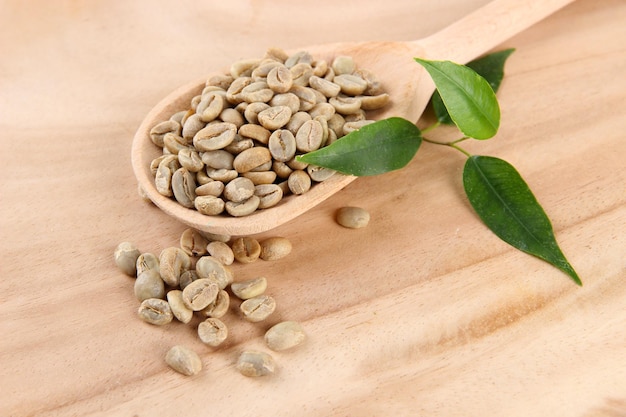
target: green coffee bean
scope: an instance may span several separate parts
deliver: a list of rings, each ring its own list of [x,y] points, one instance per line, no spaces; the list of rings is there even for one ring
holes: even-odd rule
[[[329,66],[327,61],[326,60],[320,59],[321,60],[314,61],[312,65],[313,65],[313,75],[316,76],[320,77],[326,74],[328,70]],[[309,82],[310,84],[310,79]]]
[[[219,197],[223,192],[225,186],[223,182],[211,179],[210,178],[210,182],[197,187],[195,191],[196,197],[201,196],[208,196]],[[194,199],[194,207],[196,203]]]
[[[313,119],[320,117],[327,121],[335,114],[335,108],[330,104],[326,102],[322,102],[317,104],[311,109],[309,113]]]
[[[256,102],[266,102],[270,101],[274,94],[274,91],[268,87],[268,84],[264,81],[257,81],[251,83],[242,89],[240,95],[241,99],[249,103]]]
[[[158,192],[162,195],[169,197],[173,196],[172,185],[172,177],[174,173],[179,167],[177,156],[173,155],[168,155],[160,161],[155,176],[155,186]]]
[[[284,321],[273,326],[264,334],[264,340],[269,348],[275,351],[281,351],[290,349],[301,344],[305,340],[306,336],[300,324],[294,321]]]
[[[234,155],[228,151],[220,149],[218,150],[203,152],[201,158],[203,162],[207,167],[215,169],[233,169],[233,165]]]
[[[336,218],[337,222],[342,226],[353,229],[366,227],[368,224],[370,219],[370,215],[365,209],[358,207],[342,207],[337,211]]]
[[[280,202],[283,196],[283,191],[278,185],[274,184],[260,184],[255,186],[255,194],[260,200],[259,204],[259,208],[263,209],[267,208],[272,207]]]
[[[238,111],[232,108],[224,108],[218,117],[221,120],[225,122],[234,124],[239,129],[245,122],[243,115]]]
[[[225,97],[220,94],[213,93],[209,93],[202,96],[202,98],[200,102],[196,108],[196,112],[199,116],[202,121],[206,123],[212,121],[218,117],[226,105],[225,101]]]
[[[214,280],[205,278],[199,278],[185,287],[182,294],[182,298],[185,305],[190,309],[194,311],[199,311],[205,308],[216,299],[219,289],[218,285]]]
[[[286,106],[278,106],[274,107],[271,107],[258,113],[258,121],[261,125],[267,129],[272,130],[278,129],[284,126],[288,122],[291,117],[292,113],[290,108]],[[293,89],[295,86],[291,88]]]
[[[210,178],[215,181],[219,181],[225,183],[226,183],[238,177],[238,173],[236,170],[232,169],[233,170],[225,169],[215,169],[207,168],[207,173]]]
[[[175,198],[182,206],[189,208],[194,207],[194,202],[196,195],[195,191],[196,187],[195,179],[195,175],[193,174],[185,168],[177,169],[172,176],[171,183],[172,191]]]
[[[139,274],[134,284],[134,293],[137,299],[140,301],[151,298],[163,298],[165,294],[165,286],[158,270],[149,269]]]
[[[178,153],[178,160],[181,166],[191,172],[197,173],[204,168],[204,164],[198,152],[193,149],[189,148],[183,148]]]
[[[173,133],[180,136],[182,129],[180,123],[172,120],[168,120],[159,123],[153,127],[150,131],[150,138],[154,144],[160,147],[164,147],[163,139],[166,133]]]
[[[202,362],[199,356],[192,350],[180,345],[176,345],[169,350],[166,355],[165,361],[171,368],[180,373],[189,376],[198,374],[202,368]]]
[[[341,55],[343,56],[338,56],[333,60],[332,64],[332,68],[336,75],[346,74],[350,74],[354,72],[356,68],[355,62],[352,57]]]
[[[278,177],[282,179],[287,179],[293,170],[286,163],[278,161],[274,161],[272,167],[273,171],[276,172],[277,176]]]
[[[322,125],[317,120],[311,120],[304,123],[300,128],[295,136],[296,146],[297,150],[304,153],[311,152],[318,149],[321,145],[323,140],[323,134]]]
[[[343,131],[344,135],[346,135],[351,132],[354,131],[358,130],[364,126],[375,122],[372,120],[359,120],[361,121],[346,122],[343,127]]]
[[[285,67],[290,68],[300,63],[313,64],[313,58],[309,52],[305,51],[300,51],[293,54],[286,59],[285,60]]]
[[[189,269],[191,265],[191,260],[187,254],[182,249],[174,247],[170,247],[163,250],[159,256],[160,274],[164,282],[169,285],[176,287],[179,283],[180,275],[185,271]]]
[[[297,96],[300,100],[300,111],[307,111],[313,108],[313,107],[317,102],[317,97],[314,89],[298,85],[293,85],[289,91]]]
[[[136,270],[137,276],[144,272],[148,270],[155,270],[158,274],[160,270],[159,265],[159,261],[157,257],[152,253],[143,253],[137,258],[136,265]]]
[[[290,241],[286,238],[282,237],[270,237],[260,242],[261,249],[260,258],[267,261],[272,261],[280,259],[286,256],[290,253],[292,249],[292,245]]]
[[[273,171],[250,171],[242,174],[243,177],[250,179],[255,186],[265,184],[269,185],[273,184],[277,177],[277,174]]]
[[[167,300],[173,315],[176,319],[183,323],[189,323],[193,316],[193,310],[186,306],[183,300],[183,294],[181,290],[172,290],[167,292]]]
[[[345,115],[353,114],[358,112],[361,108],[361,101],[359,98],[346,96],[337,96],[329,99],[329,103],[334,107],[336,112]]]
[[[225,205],[225,209],[231,216],[236,217],[246,216],[253,213],[259,207],[260,201],[259,197],[253,194],[251,197],[241,202],[226,201]]]
[[[186,140],[182,136],[171,133],[167,133],[163,138],[164,148],[172,154],[177,156],[179,152],[184,149],[189,149]]]
[[[249,85],[253,82],[252,78],[248,76],[240,76],[235,78],[228,88],[227,90],[226,97],[229,103],[236,104],[244,101],[241,95],[244,88]]]
[[[235,296],[242,300],[246,300],[263,294],[267,287],[267,279],[264,277],[259,277],[252,279],[243,281],[235,282],[231,283],[231,290]]]
[[[364,110],[375,110],[383,107],[387,105],[390,100],[389,94],[385,93],[379,95],[369,96],[361,96],[357,97],[361,100],[361,108]]]
[[[275,68],[282,65],[281,63],[276,61],[270,60],[262,60],[259,64],[252,72],[251,76],[254,81],[259,81],[267,79],[270,71]]]
[[[198,151],[209,151],[222,149],[232,143],[237,132],[237,126],[231,123],[219,122],[220,123],[210,124],[198,131],[193,137],[193,143]]]
[[[240,203],[248,199],[254,195],[255,188],[254,184],[250,179],[242,177],[238,177],[229,182],[226,185],[223,193],[225,198],[232,202]]]
[[[114,252],[114,260],[117,266],[126,274],[130,276],[136,276],[137,270],[136,268],[137,260],[141,254],[137,247],[131,242],[121,242],[116,248]]]
[[[202,185],[206,184],[210,182],[215,181],[209,177],[205,169],[202,170],[197,172],[196,175],[196,180],[197,184]]]
[[[309,86],[309,79],[313,74],[313,69],[310,63],[299,63],[290,68],[291,75],[292,73],[293,84],[303,86]]]
[[[305,170],[308,165],[307,163],[299,161],[294,158],[286,163],[292,170]]]
[[[292,115],[299,111],[300,105],[300,99],[295,94],[291,93],[285,93],[281,94],[276,94],[269,102],[270,106],[286,106],[290,108]]]
[[[357,96],[363,94],[367,87],[367,82],[363,79],[357,75],[351,74],[340,74],[335,77],[333,82],[341,87],[341,92],[348,95]]]
[[[268,162],[271,162],[272,158],[269,150],[264,147],[253,147],[243,151],[235,157],[233,164],[236,171],[242,173],[250,171]]]
[[[269,375],[274,373],[276,365],[272,356],[264,352],[254,351],[243,351],[240,355],[237,362],[236,367],[242,375],[250,377],[256,377]]]
[[[225,202],[221,199],[215,196],[211,195],[206,195],[204,196],[197,196],[194,201],[194,205],[197,210],[201,213],[207,215],[215,215],[219,214],[223,212],[225,207]]]
[[[202,129],[206,126],[206,123],[201,120],[199,114],[193,113],[185,119],[183,123],[182,132],[182,137],[188,142],[192,142],[195,135]]]
[[[245,263],[250,263],[255,261],[259,258],[261,251],[261,247],[257,239],[250,237],[241,237],[234,240],[231,246],[235,258],[238,262]]]
[[[201,314],[206,317],[220,318],[224,316],[228,310],[230,306],[230,297],[228,293],[224,290],[220,290],[214,302],[210,304],[202,310],[201,309]]]
[[[250,298],[242,302],[240,309],[244,319],[251,322],[259,322],[264,320],[270,316],[274,311],[276,307],[276,303],[273,297],[265,294]]]
[[[199,324],[198,329],[198,334],[201,341],[209,346],[216,347],[225,341],[228,335],[228,330],[225,324],[218,318],[210,317],[204,321]]]
[[[325,79],[318,76],[312,76],[309,80],[310,86],[323,94],[328,98],[332,97],[336,97],[341,91],[341,87],[335,83],[331,81]]]
[[[326,180],[333,176],[337,172],[329,168],[310,165],[306,168],[307,173],[312,180],[316,182],[321,182]]]
[[[260,143],[267,144],[271,134],[269,130],[262,126],[254,124],[245,124],[240,127],[238,132],[241,137],[245,138],[249,138],[255,140]]]
[[[258,115],[260,112],[270,108],[270,104],[257,102],[258,103],[250,103],[244,111],[244,117],[249,123],[254,124],[258,124]]]
[[[312,120],[312,116],[308,113],[303,111],[299,111],[293,115],[285,127],[288,130],[295,136],[300,127],[307,121]]]
[[[271,89],[277,93],[285,93],[289,91],[293,84],[293,76],[291,72],[288,68],[283,65],[278,65],[270,70],[267,76],[267,81],[268,85]]]
[[[212,280],[217,283],[219,289],[224,289],[232,282],[233,278],[228,269],[218,259],[211,256],[202,256],[196,263],[196,272],[199,278],[207,278]]]
[[[180,277],[179,282],[179,288],[182,290],[188,285],[199,278],[195,270],[190,270],[183,272]]]
[[[291,131],[284,129],[280,129],[273,132],[269,138],[268,143],[268,148],[272,157],[275,161],[286,162],[294,158],[297,148],[297,143],[295,138]]]
[[[220,263],[223,265],[231,265],[234,260],[234,255],[232,250],[230,246],[224,242],[218,241],[215,241],[208,243],[206,249],[209,255],[216,259]]]
[[[288,179],[288,186],[290,190],[294,194],[299,195],[303,194],[309,190],[311,186],[311,179],[309,175],[305,171],[301,170],[294,170],[290,175]]]
[[[174,317],[168,302],[162,299],[153,298],[149,298],[142,301],[138,311],[139,317],[148,323],[156,325],[164,325],[170,323]]]

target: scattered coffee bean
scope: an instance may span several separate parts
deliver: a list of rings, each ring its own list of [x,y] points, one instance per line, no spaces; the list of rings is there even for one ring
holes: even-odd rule
[[[292,321],[284,321],[273,326],[265,333],[264,340],[269,348],[275,351],[281,351],[290,349],[302,343],[306,337],[301,325],[299,323]]]
[[[198,334],[201,341],[209,346],[216,347],[225,341],[228,335],[228,330],[226,326],[220,319],[211,317],[200,323],[198,327]]]
[[[259,322],[264,320],[270,316],[274,312],[276,305],[274,298],[268,295],[258,295],[260,296],[253,297],[246,300],[240,305],[240,310],[243,316],[247,321],[254,322]]]
[[[226,243],[219,241],[212,241],[207,245],[206,249],[208,254],[224,265],[231,265],[234,261],[234,255],[232,249]]]
[[[191,265],[191,260],[187,254],[182,249],[175,247],[170,247],[163,250],[159,256],[160,274],[165,283],[171,286],[177,286],[179,283],[180,275],[185,271],[189,269]]]
[[[170,306],[173,316],[178,320],[183,323],[189,323],[193,316],[193,310],[188,307],[184,302],[183,298],[183,294],[181,290],[170,290],[167,294],[167,300]]]
[[[185,287],[182,294],[182,298],[185,305],[193,311],[199,311],[205,308],[215,300],[220,290],[216,281],[208,278],[200,278],[194,281]]]
[[[240,299],[245,300],[258,296],[264,293],[267,287],[267,279],[264,277],[259,277],[249,280],[231,283],[231,290],[235,296],[236,296]]]
[[[138,277],[142,273],[148,270],[154,270],[158,273],[160,273],[159,262],[158,258],[152,253],[143,253],[137,258],[136,265],[136,272]]]
[[[286,256],[290,253],[292,249],[292,245],[290,241],[286,238],[282,237],[270,237],[260,242],[261,249],[260,258],[266,261],[272,261],[280,259]]]
[[[205,317],[221,318],[226,314],[229,308],[230,304],[230,297],[228,293],[224,290],[220,290],[215,300],[202,310],[201,309],[201,314]]]
[[[339,224],[347,228],[353,228],[353,229],[366,227],[368,224],[370,219],[370,215],[365,209],[358,207],[341,207],[337,212],[336,219]]]
[[[204,256],[197,260],[195,271],[199,278],[206,278],[210,279],[217,284],[220,290],[225,288],[233,281],[233,277],[229,270],[217,259],[211,256]]]
[[[259,258],[261,251],[261,247],[257,239],[250,237],[242,237],[235,239],[231,247],[233,251],[234,256],[237,261],[243,263],[250,263],[255,261]]]
[[[265,376],[274,373],[275,369],[275,362],[271,355],[264,352],[254,351],[243,351],[239,357],[236,366],[240,373],[245,376],[254,377]]]
[[[202,361],[196,352],[186,347],[180,345],[176,345],[169,350],[166,355],[165,361],[171,368],[180,373],[189,376],[195,375],[201,371],[202,367]]]
[[[141,301],[151,298],[163,298],[165,294],[165,285],[158,271],[159,270],[150,269],[139,274],[134,284],[134,292],[137,299]]]
[[[137,269],[136,268],[137,260],[141,254],[141,253],[135,245],[129,242],[121,242],[116,248],[114,252],[114,260],[117,266],[126,274],[130,276],[136,276]]]
[[[169,305],[164,299],[150,298],[142,301],[142,302],[138,310],[139,317],[143,320],[151,324],[158,325],[164,325],[169,323],[173,320],[173,315]]]

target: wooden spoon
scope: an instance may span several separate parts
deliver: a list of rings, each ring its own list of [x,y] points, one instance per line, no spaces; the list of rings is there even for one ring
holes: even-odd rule
[[[429,75],[413,58],[418,57],[434,60],[449,60],[459,63],[466,63],[491,49],[573,1],[569,0],[495,0],[446,28],[424,39],[407,42],[366,42],[317,45],[298,49],[308,51],[317,59],[324,59],[330,62],[338,55],[348,55],[353,57],[358,67],[369,71],[375,75],[391,97],[391,103],[383,110],[374,115],[377,119],[395,116],[417,121],[427,105],[434,90],[434,85]],[[177,202],[158,193],[150,169],[150,162],[160,154],[160,149],[153,144],[149,136],[150,129],[159,122],[167,119],[175,112],[189,108],[190,99],[201,92],[206,78],[181,87],[167,96],[152,109],[143,121],[135,135],[132,148],[132,165],[139,184],[149,198],[166,213],[193,228],[206,232],[236,236],[250,235],[267,231],[291,220],[328,198],[352,182],[357,177],[337,175],[312,187],[307,193],[297,196],[287,196],[275,207],[258,211],[246,217],[207,216],[181,206]]]

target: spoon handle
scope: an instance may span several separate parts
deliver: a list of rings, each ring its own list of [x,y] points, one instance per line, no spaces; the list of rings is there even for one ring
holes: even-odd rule
[[[575,0],[534,0],[530,1],[518,0],[494,0],[449,26],[423,39],[413,42],[418,49],[426,51],[426,58],[434,60],[449,60],[464,64],[497,46],[508,39],[528,28]]]

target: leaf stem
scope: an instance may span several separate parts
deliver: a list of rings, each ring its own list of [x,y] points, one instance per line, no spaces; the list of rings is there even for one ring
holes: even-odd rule
[[[440,126],[442,122],[438,121],[420,131],[422,131],[422,134],[426,133]]]
[[[473,156],[468,152],[456,144],[471,138],[465,136],[463,137],[453,141],[445,142],[436,141],[425,137],[422,137],[423,141],[433,144],[438,145],[444,146],[448,146],[457,150],[469,157]]]

